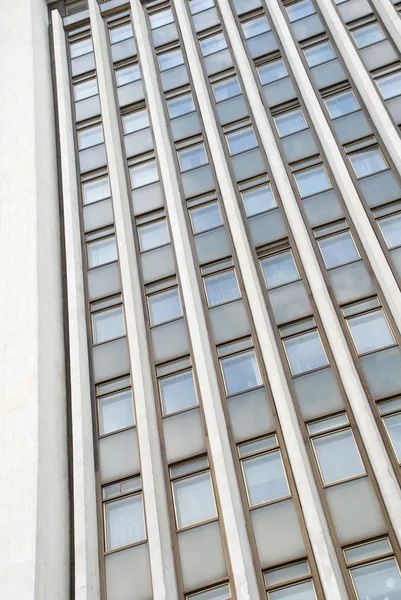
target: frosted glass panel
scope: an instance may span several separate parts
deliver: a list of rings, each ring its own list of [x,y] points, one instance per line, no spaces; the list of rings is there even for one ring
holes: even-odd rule
[[[221,258],[226,257],[231,255],[231,250],[226,231],[224,227],[201,234],[194,237],[195,246],[199,263],[200,264],[205,264]]]
[[[336,220],[344,216],[343,209],[333,189],[331,190],[305,199],[302,203],[308,223],[312,227],[313,227]]]
[[[341,305],[351,302],[358,299],[367,297],[375,293],[375,288],[366,268],[363,262],[359,261],[354,263],[342,266],[333,270],[329,271],[329,279],[335,295],[337,302]]]
[[[146,252],[141,255],[142,266],[144,282],[146,283],[167,277],[175,273],[175,267],[173,251],[171,245],[169,245]]]
[[[305,420],[310,419],[330,413],[343,408],[344,404],[339,388],[331,367],[322,370],[310,373],[294,379],[294,384],[302,414]]]
[[[161,184],[159,181],[144,187],[132,190],[132,200],[134,212],[135,215],[139,215],[151,211],[155,210],[164,206],[164,198]]]
[[[285,156],[288,162],[293,162],[318,153],[318,149],[314,140],[313,135],[309,129],[304,131],[300,132],[283,139],[282,144]]]
[[[221,125],[223,125],[245,118],[249,114],[247,106],[243,96],[241,95],[221,102],[216,105],[218,115]]]
[[[230,50],[226,49],[210,55],[205,58],[204,61],[207,74],[210,75],[223,71],[233,66]]]
[[[198,115],[194,111],[194,113],[183,115],[185,116],[178,117],[170,121],[171,128],[174,141],[180,140],[184,138],[193,136],[201,132],[201,127]]]
[[[200,587],[212,581],[221,579],[227,575],[227,570],[219,525],[218,521],[182,532],[178,534],[178,541],[184,585],[185,589]]]
[[[134,55],[137,53],[136,46],[135,42],[133,38],[129,38],[120,42],[116,44],[112,44],[111,48],[112,58],[113,62],[117,62]]]
[[[199,32],[219,24],[220,22],[219,17],[217,11],[215,7],[214,7],[207,11],[206,10],[194,15],[193,18],[194,27],[196,32]]]
[[[362,111],[358,112],[358,113],[345,116],[332,122],[333,127],[338,137],[340,144],[345,144],[354,140],[369,136],[373,132],[365,116]]]
[[[250,333],[250,327],[246,310],[242,299],[228,304],[216,307],[209,310],[213,335],[215,343],[218,344],[237,338],[244,336]]]
[[[176,25],[174,23],[170,23],[170,24],[155,30],[152,33],[154,44],[156,48],[160,46],[171,42],[177,40],[178,36]]]
[[[88,288],[90,301],[91,300],[112,295],[121,291],[121,282],[119,264],[116,262],[96,269],[88,272]]]
[[[102,381],[125,374],[130,371],[130,364],[129,360],[127,339],[125,337],[120,339],[96,346],[93,347],[92,351],[95,382]]]
[[[275,106],[282,103],[287,101],[293,98],[297,95],[293,85],[289,77],[287,77],[284,79],[278,80],[263,86],[263,95],[269,107]]]
[[[101,112],[100,108],[99,95],[93,96],[75,103],[75,117],[77,122],[85,120],[100,114]]]
[[[358,181],[365,199],[369,207],[378,206],[399,198],[401,195],[401,188],[391,171],[386,171],[370,177],[360,181]]]
[[[326,489],[327,499],[330,507],[332,516],[335,524],[340,543],[344,544],[357,539],[367,539],[376,535],[386,532],[386,528],[384,520],[381,513],[380,508],[369,479],[366,477],[327,488]]]
[[[292,24],[293,31],[295,38],[299,41],[316,35],[325,30],[318,16],[315,14],[296,22]]]
[[[135,600],[152,600],[153,596],[151,582],[148,545],[147,543],[118,552],[110,554],[105,557],[106,582],[107,596],[108,600],[132,600],[132,594],[135,589]]]
[[[290,499],[251,511],[251,517],[254,529],[260,561],[263,566],[267,566],[270,564],[288,560],[295,557],[302,556],[305,552],[305,548],[293,500]]]
[[[288,233],[279,209],[275,209],[268,212],[257,215],[248,219],[250,233],[253,245],[256,247],[284,238]]]
[[[346,77],[345,73],[338,59],[334,59],[336,60],[331,60],[329,64],[322,64],[315,67],[310,70],[311,75],[318,89],[321,89],[329,86],[344,80]]]
[[[185,324],[183,319],[178,320],[152,329],[151,332],[155,362],[162,362],[181,356],[188,354],[190,350],[189,341]]]
[[[85,232],[90,231],[112,224],[114,221],[112,202],[110,198],[105,199],[105,200],[84,206],[83,211],[83,219]]]
[[[370,391],[374,399],[382,398],[397,393],[401,392],[401,352],[399,347],[395,347],[369,355],[360,358],[360,363]]]
[[[168,91],[177,87],[177,88],[183,86],[189,82],[187,70],[185,66],[186,65],[182,65],[161,73],[161,79],[162,83],[163,91]]]
[[[163,425],[167,458],[168,462],[170,463],[200,454],[206,450],[205,441],[199,408],[195,409],[163,419]]]
[[[187,198],[213,190],[215,186],[210,165],[206,165],[193,171],[185,173],[181,175],[185,197]]]
[[[255,149],[236,156],[232,157],[232,163],[236,180],[241,181],[259,174],[263,173],[266,169],[260,149]]]
[[[93,52],[76,58],[71,61],[71,69],[73,77],[95,69],[95,63],[94,56]]]
[[[252,438],[267,432],[274,430],[275,426],[273,416],[267,396],[265,388],[258,389],[232,397],[227,400],[233,433],[236,441],[240,441]]]
[[[353,0],[350,2],[345,2],[342,4],[338,5],[338,10],[343,19],[345,23],[349,22],[371,13],[371,6],[367,0]]]
[[[215,502],[210,473],[211,472],[207,471],[202,473],[173,482],[173,490],[175,502],[177,525],[180,529],[204,521],[217,517],[217,510]]]
[[[140,471],[139,455],[138,451],[137,432],[135,428],[99,439],[99,454],[101,481],[102,483],[123,478]]]
[[[144,93],[142,81],[134,81],[134,82],[127,84],[117,88],[117,94],[119,107],[121,107],[138,102],[144,98]]]
[[[388,40],[384,40],[380,42],[365,48],[360,51],[360,55],[364,64],[368,71],[371,71],[379,68],[383,66],[397,61],[398,57],[390,41]]]
[[[79,158],[80,172],[82,173],[92,171],[104,166],[107,164],[106,153],[104,143],[99,145],[83,150],[79,152]]]
[[[313,312],[308,295],[306,293],[303,281],[296,281],[296,282],[269,291],[268,294],[277,324],[281,324],[292,321],[311,314]]]
[[[128,157],[130,157],[145,153],[153,149],[154,145],[152,135],[150,128],[147,128],[140,131],[135,132],[128,135],[124,136],[124,143],[126,155]]]
[[[274,35],[271,31],[264,34],[248,40],[247,44],[250,56],[254,58],[267,54],[277,49],[277,43],[275,39]]]

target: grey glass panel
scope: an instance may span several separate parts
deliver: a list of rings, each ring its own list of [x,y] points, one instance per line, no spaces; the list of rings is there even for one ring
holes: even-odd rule
[[[295,585],[276,591],[270,592],[269,596],[271,600],[316,600],[316,595],[314,589],[313,583],[310,581],[306,582]]]
[[[80,151],[79,154],[79,158],[80,172],[82,173],[92,171],[100,168],[106,165],[107,163],[106,153],[104,144],[100,144],[100,145]]]
[[[224,551],[221,536],[219,522],[214,522],[185,531],[178,534],[178,544],[184,585],[186,589],[197,588],[210,583],[212,581],[218,581],[227,575],[227,569],[224,556]],[[202,564],[202,568],[198,567]]]
[[[151,334],[153,346],[154,356],[156,362],[162,362],[190,353],[189,341],[185,324],[184,319],[180,319],[151,330]]]
[[[178,32],[175,23],[171,23],[152,31],[152,35],[155,47],[158,47],[174,41],[178,39]]]
[[[359,112],[342,117],[332,122],[332,125],[338,137],[340,144],[345,144],[354,140],[363,138],[371,134],[372,130],[365,116],[361,110]]]
[[[290,495],[280,451],[272,452],[244,460],[242,463],[248,494],[250,506],[253,506],[278,499]]]
[[[318,153],[318,148],[316,145],[312,132],[308,129],[282,139],[281,142],[287,162],[293,162]]]
[[[99,456],[101,480],[102,483],[121,479],[140,471],[139,453],[138,449],[137,432],[135,428],[107,436],[99,439]]]
[[[382,348],[390,345],[394,343],[394,339],[382,310],[377,310],[366,314],[353,317],[347,320],[357,349],[360,354]]]
[[[389,40],[384,40],[378,43],[360,50],[360,55],[367,70],[370,71],[377,69],[388,64],[399,60],[398,56]]]
[[[143,130],[124,136],[124,143],[126,155],[127,157],[131,157],[137,155],[142,154],[151,150],[155,147],[154,146],[151,130],[152,129],[148,128]]]
[[[142,493],[129,497],[106,503],[105,508],[106,546],[107,551],[119,548],[142,541],[146,538],[143,508]]]
[[[360,358],[360,363],[370,391],[374,399],[378,399],[401,392],[401,350],[397,347],[385,350],[369,355]]]
[[[225,228],[224,227],[195,236],[194,240],[199,264],[205,264],[224,257],[230,256],[231,252],[231,249]]]
[[[226,305],[218,306],[209,310],[209,312],[214,340],[216,344],[222,343],[232,339],[235,339],[250,333],[250,327],[247,314],[242,300],[237,300]]]
[[[169,245],[147,252],[141,255],[141,259],[144,282],[146,283],[160,279],[174,274],[175,272],[174,254],[171,245]]]
[[[286,79],[279,80],[269,84],[263,86],[263,94],[269,107],[277,105],[292,99],[296,97],[296,92],[292,83],[289,77],[284,78]]]
[[[134,415],[132,393],[131,389],[101,397],[98,402],[99,410],[99,432],[101,435],[111,433],[134,425],[135,422]]]
[[[344,216],[343,209],[333,189],[303,200],[304,211],[310,226],[315,227],[338,219]]]
[[[216,105],[218,117],[222,126],[223,125],[239,120],[248,116],[249,112],[244,97],[240,95],[224,101],[220,102]]]
[[[287,233],[286,227],[279,209],[277,209],[249,218],[248,222],[249,224],[251,238],[255,247],[286,237]]]
[[[297,22],[293,23],[292,27],[295,38],[299,41],[316,35],[324,31],[324,27],[317,14],[314,14],[310,16]]]
[[[112,61],[114,63],[135,55],[137,54],[137,50],[136,45],[134,38],[130,38],[120,42],[111,46]]]
[[[114,220],[112,202],[110,198],[104,200],[91,205],[84,206],[83,211],[84,228],[86,232],[95,230],[104,226],[112,224]]]
[[[117,87],[117,92],[119,107],[122,107],[134,103],[138,102],[144,98],[144,92],[143,85],[142,81],[136,81],[118,88]]]
[[[266,393],[265,388],[260,388],[235,396],[230,397],[227,401],[233,433],[236,442],[249,439],[270,431],[274,430],[275,426],[272,411]]]
[[[76,58],[71,61],[71,68],[72,76],[74,77],[81,74],[91,71],[95,70],[95,63],[94,56],[93,52]]]
[[[185,65],[182,65],[161,73],[161,79],[163,91],[169,91],[169,90],[183,86],[189,82],[187,70]]]
[[[121,281],[119,264],[116,262],[88,272],[88,288],[90,300],[107,296],[117,293],[121,291]]]
[[[255,534],[260,561],[263,566],[285,561],[297,557],[302,556],[305,552],[305,548],[301,531],[293,500],[291,499],[280,502],[251,511],[251,518]],[[269,531],[269,535],[265,534]]]
[[[368,600],[371,598],[381,600],[394,600],[401,596],[401,575],[395,559],[393,558],[357,568],[350,570],[356,589],[359,600]]]
[[[132,590],[135,589],[135,594],[136,600],[152,600],[153,596],[151,580],[149,557],[148,544],[141,544],[141,545],[105,556],[106,583],[107,595],[108,600],[132,600]]]
[[[195,208],[190,210],[190,214],[193,230],[195,234],[213,229],[222,225],[222,221],[219,207],[217,202],[213,202],[206,205]]]
[[[174,141],[180,140],[184,138],[193,136],[201,132],[201,127],[199,119],[198,114],[194,112],[183,116],[170,121],[173,138]]]
[[[287,251],[278,253],[263,259],[260,261],[266,284],[268,288],[279,286],[295,280],[299,279],[299,275],[291,251]]]
[[[278,48],[274,35],[270,30],[269,32],[254,38],[247,41],[248,50],[251,58],[256,58],[262,56],[271,52]]]
[[[77,122],[85,120],[98,115],[101,113],[100,104],[98,94],[75,103],[75,116]]]
[[[140,215],[164,206],[164,197],[162,187],[160,182],[155,182],[155,183],[136,189],[132,190],[132,202],[135,215]]]
[[[177,412],[197,405],[197,400],[192,370],[188,370],[183,372],[166,377],[159,380],[160,392],[163,409],[163,413],[166,414]]]
[[[223,359],[221,362],[228,395],[234,394],[263,384],[262,382],[254,350],[245,352]]]
[[[323,348],[319,335],[317,331],[313,331],[285,340],[284,344],[287,351],[289,361],[294,375],[302,373],[329,364]]]
[[[371,295],[375,293],[375,288],[370,276],[363,261],[343,266],[329,272],[329,277],[337,302],[341,305]]]
[[[232,158],[232,163],[236,180],[241,181],[255,176],[265,171],[266,169],[263,157],[261,152],[258,148],[233,157]]]
[[[344,404],[338,384],[331,368],[329,368],[306,374],[293,380],[302,414],[305,420],[310,419],[330,413],[343,408]]]
[[[393,174],[390,170],[389,170],[359,181],[360,186],[366,201],[369,207],[381,205],[401,197],[401,188]]]
[[[239,15],[252,10],[261,6],[261,0],[234,0],[233,2],[236,13]]]
[[[385,38],[384,32],[378,23],[374,22],[366,26],[364,26],[355,30],[351,31],[357,46],[360,49],[365,47],[376,43]]]
[[[315,84],[318,89],[322,89],[329,86],[342,81],[346,80],[346,75],[338,59],[334,59],[336,60],[332,60],[327,64],[322,64],[311,69],[310,72],[313,80]]]
[[[192,171],[182,174],[182,180],[185,197],[189,198],[193,196],[202,194],[215,189],[214,181],[210,164]]]
[[[188,458],[199,454],[206,451],[206,446],[202,423],[199,408],[163,419],[163,425],[167,459],[169,463]]]
[[[211,75],[228,69],[233,66],[231,54],[229,49],[225,49],[210,55],[204,58],[205,68],[208,75]]]
[[[386,105],[392,117],[397,125],[401,123],[401,102],[399,97],[386,101]]]
[[[352,21],[366,15],[371,14],[372,10],[368,0],[353,0],[350,2],[345,2],[338,5],[338,10],[343,19],[345,23]]]
[[[268,294],[277,325],[279,325],[310,315],[313,311],[310,301],[305,289],[303,281],[297,281],[291,284],[268,291]]]
[[[216,9],[217,8],[213,7],[208,10],[203,11],[193,16],[193,20],[195,31],[199,32],[214,26],[220,23],[219,17]]]
[[[211,519],[217,516],[217,512],[211,480],[210,472],[209,471],[193,476],[189,477],[173,482],[173,487],[178,528],[182,528],[197,523]]]
[[[313,439],[313,445],[315,449],[323,480],[325,484],[339,481],[359,475],[365,472],[354,438],[350,429],[345,430]]]
[[[92,351],[94,370],[94,375],[95,381],[100,381],[113,378],[125,374],[130,371],[130,364],[129,360],[127,338],[122,338],[117,340],[93,347]]]
[[[396,454],[398,461],[401,462],[401,413],[400,413],[383,418],[383,420],[387,429],[388,433],[393,445],[394,450]]]
[[[348,543],[358,539],[366,539],[386,532],[386,526],[375,494],[372,485],[367,477],[358,479],[340,484],[326,489],[327,498],[340,542],[342,544]]]

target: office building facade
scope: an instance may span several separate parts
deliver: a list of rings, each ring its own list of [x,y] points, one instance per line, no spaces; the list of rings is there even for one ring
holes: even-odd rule
[[[1,299],[0,504],[0,594],[2,599],[69,600],[397,600],[401,599],[401,34],[400,5],[387,0],[72,0],[4,0],[1,5],[0,188]]]

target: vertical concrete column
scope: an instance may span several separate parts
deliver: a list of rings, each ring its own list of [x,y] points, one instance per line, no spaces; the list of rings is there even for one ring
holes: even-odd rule
[[[400,52],[401,52],[401,19],[398,17],[397,10],[390,0],[370,0],[377,14],[381,19],[387,30]]]
[[[74,549],[74,560],[75,581],[74,586],[75,600],[98,600],[100,596],[98,534],[94,459],[93,432],[88,353],[88,336],[86,319],[79,208],[73,123],[70,92],[70,83],[65,35],[62,19],[58,11],[52,10],[52,19],[54,54],[56,76],[58,120],[60,147],[67,282],[68,312],[68,328],[70,359],[70,378],[73,457]]]
[[[131,0],[132,13],[147,93],[148,102],[164,186],[170,225],[174,242],[182,293],[186,309],[188,325],[198,377],[213,464],[216,476],[216,483],[220,500],[222,516],[233,573],[235,587],[238,600],[253,600],[259,596],[259,592],[245,522],[225,420],[220,398],[220,392],[200,292],[181,196],[163,105],[157,81],[157,75],[145,16],[139,0]]]
[[[261,346],[265,366],[269,379],[300,499],[306,524],[318,566],[327,600],[339,600],[346,597],[345,587],[329,533],[295,411],[278,349],[275,340],[273,327],[268,315],[264,297],[237,199],[209,95],[190,22],[185,0],[174,0],[192,76],[202,115],[208,141],[216,169],[222,196],[236,250],[245,288]],[[236,28],[229,6],[222,4],[221,9],[226,8],[222,13],[227,25]],[[239,37],[233,37],[231,41],[234,50],[244,53],[242,43]],[[251,70],[244,80],[246,89],[252,85],[256,86]],[[277,146],[272,146],[277,158],[277,169],[284,174],[284,168],[279,158]],[[266,116],[262,104],[262,127],[265,127]]]
[[[134,243],[129,200],[119,128],[107,43],[105,27],[96,0],[89,0],[89,5],[93,43],[95,54],[104,133],[108,160],[109,175],[111,186],[124,301],[124,306],[134,393],[146,515],[153,590],[154,597],[161,600],[177,600],[177,589],[165,485],[155,405],[155,399],[146,333],[137,256]]]
[[[259,93],[252,69],[241,40],[228,0],[219,0],[219,4],[240,72],[242,76],[250,104],[281,198],[311,289],[318,310],[343,382],[344,387],[353,411],[394,527],[399,539],[401,539],[401,493],[393,470],[357,372],[347,343],[335,311],[305,225],[277,146],[272,129]],[[329,150],[334,154],[338,149],[329,131]],[[337,166],[344,165],[344,178],[350,176],[340,155]],[[289,31],[285,40],[288,46],[288,52],[297,50],[290,46]],[[283,18],[276,5],[274,19]],[[316,548],[316,556],[319,564],[319,552]],[[302,63],[295,67],[301,71]],[[304,93],[313,94],[313,90]],[[314,116],[319,117],[315,110]]]
[[[1,82],[0,109],[0,370],[0,595],[5,599],[23,598],[29,600],[46,597],[56,600],[69,600],[69,523],[65,370],[64,355],[59,208],[54,116],[48,35],[48,14],[45,0],[21,0],[1,2],[0,37],[0,78]]]

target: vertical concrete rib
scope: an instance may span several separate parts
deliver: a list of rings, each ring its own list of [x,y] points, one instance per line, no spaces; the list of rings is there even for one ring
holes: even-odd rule
[[[277,410],[293,471],[306,523],[327,599],[332,600],[340,600],[346,597],[345,587],[328,530],[292,401],[291,395],[282,365],[278,348],[274,340],[273,328],[269,318],[252,253],[248,240],[214,115],[184,0],[174,0],[191,71],[206,130],[206,134],[217,171],[222,196],[235,245],[244,283],[256,329],[258,333],[265,365],[276,404]],[[229,4],[222,3],[221,8],[225,8],[223,16],[231,28],[236,28]],[[252,85],[256,86],[248,63],[248,71],[244,79],[246,89]],[[233,48],[239,51],[243,48],[241,41],[233,35],[231,40]],[[274,146],[278,168],[285,176],[284,169],[278,154],[278,148]],[[267,120],[262,104],[262,122]],[[287,178],[287,186],[286,193],[292,194]],[[296,210],[299,212],[294,199]]]
[[[74,531],[75,577],[74,591],[76,600],[96,600],[100,599],[98,532],[96,502],[96,489],[94,465],[93,432],[89,370],[87,331],[80,226],[79,206],[73,125],[65,34],[62,19],[58,11],[53,9],[52,14],[53,37],[57,91],[57,100],[61,162],[61,172],[63,199],[69,328],[71,404],[73,442],[74,520],[73,526]]]
[[[371,0],[374,9],[383,22],[389,34],[401,53],[401,20],[397,13],[397,8],[392,4],[391,0]]]
[[[134,242],[128,194],[117,112],[109,60],[105,26],[96,0],[89,0],[89,6],[94,50],[95,54],[104,133],[108,160],[109,175],[111,186],[124,301],[125,316],[129,348],[132,380],[135,402],[142,474],[153,590],[154,597],[161,600],[177,600],[177,590],[166,494],[155,405],[155,399],[147,341],[137,257]]]
[[[401,541],[401,492],[358,375],[350,352],[330,297],[299,208],[279,153],[276,141],[256,84],[250,64],[240,39],[238,30],[228,0],[219,0],[219,5],[244,83],[255,120],[258,126],[264,148],[268,157],[300,256],[335,359],[349,400],[351,405],[397,536]],[[287,26],[275,0],[267,0],[273,22],[278,29],[282,43],[286,43],[285,50],[289,55],[289,60],[294,60],[294,74],[300,72],[306,74],[301,63],[295,62],[294,54],[296,50],[288,29],[284,39],[282,28]],[[325,144],[336,172],[340,169],[344,179],[341,183],[341,191],[348,194],[345,182],[352,183],[341,156],[334,162],[333,158],[338,150],[330,131],[326,132],[328,137]],[[319,105],[312,114],[321,122],[324,118]],[[354,212],[361,212],[366,217],[357,195],[359,207],[352,205]],[[304,88],[303,93],[305,98],[314,95],[313,90]],[[373,233],[369,224],[368,233]],[[316,549],[317,561],[320,553]]]
[[[222,516],[233,573],[234,582],[238,600],[253,600],[259,596],[258,587],[245,522],[223,411],[220,400],[220,393],[203,308],[184,212],[181,201],[181,195],[176,173],[174,159],[169,140],[166,120],[158,85],[155,65],[144,12],[139,0],[131,0],[133,19],[136,26],[136,35],[147,92],[148,102],[164,186],[170,225],[175,247],[177,263],[188,321],[188,325],[199,382],[218,492],[221,504]]]

